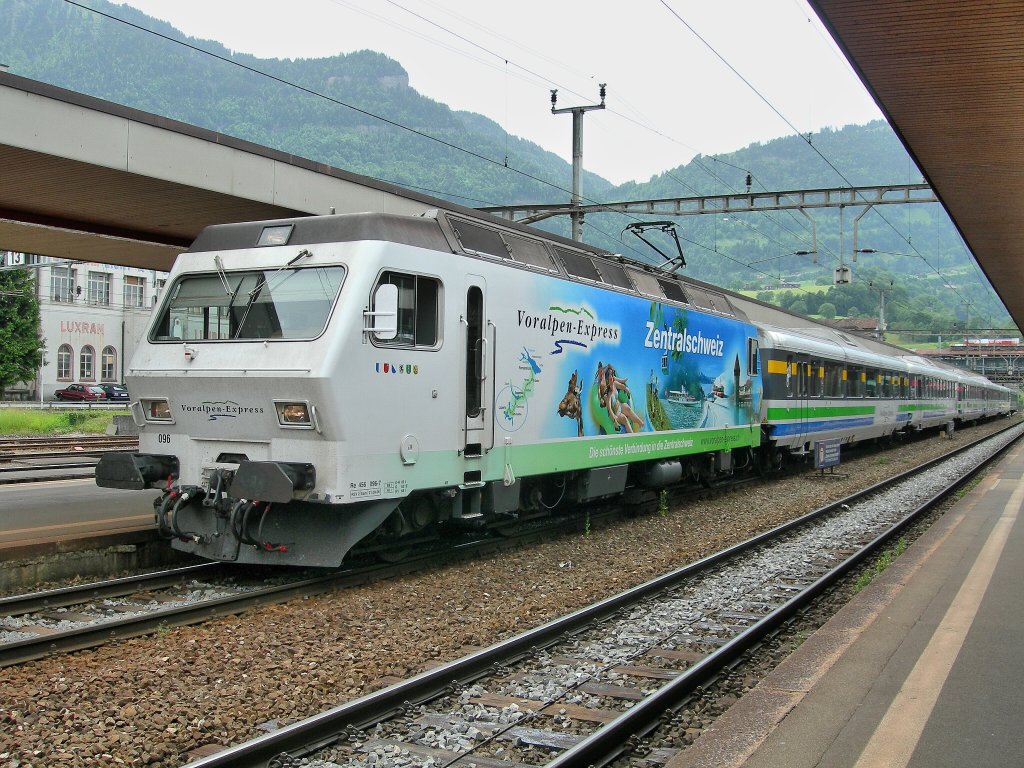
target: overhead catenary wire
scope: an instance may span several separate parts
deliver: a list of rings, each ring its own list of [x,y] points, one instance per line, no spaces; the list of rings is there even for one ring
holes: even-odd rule
[[[819,157],[834,172],[850,187],[854,186],[844,173],[816,146],[810,138],[810,133],[806,137],[783,113],[722,55],[665,0],[660,0],[661,4],[704,45],[731,71],[798,136],[804,139],[807,144]],[[876,210],[876,214],[921,257],[924,262],[937,274],[941,275],[917,249],[908,238],[899,231],[881,212]],[[945,285],[963,301],[967,302],[957,288],[943,278]]]
[[[161,33],[88,6],[75,0],[63,0],[68,4],[155,36],[278,83],[351,110],[417,136],[487,163],[506,168],[512,172],[561,192],[570,193],[568,189],[502,162],[391,119],[333,97],[316,90],[288,80],[244,63]],[[593,204],[601,204],[596,201],[587,199]]]
[[[528,179],[571,196],[571,191],[567,188],[536,176],[503,161],[495,159],[429,134],[390,118],[377,114],[298,83],[293,82],[255,67],[187,42],[148,28],[89,6],[75,0],[63,0],[66,4],[74,6],[94,14],[207,56],[315,97],[354,111],[399,129],[485,162],[505,169]],[[599,206],[603,203],[582,195],[583,200],[592,205]],[[451,192],[452,196],[467,198]],[[381,181],[385,180],[369,177]]]
[[[562,186],[515,167],[509,160],[507,150],[504,157],[500,160],[493,158],[417,129],[397,121],[361,108],[302,85],[271,74],[257,68],[207,50],[192,44],[133,23],[90,7],[74,0],[64,0],[69,4],[91,12],[164,39],[172,43],[186,47],[195,51],[249,71],[259,76],[265,77],[286,86],[291,87],[316,97],[321,98],[345,108],[351,109],[359,113],[380,121],[395,128],[407,131],[424,139],[435,142],[454,151],[461,152],[478,160],[505,168],[510,171],[537,183],[547,186],[564,193],[569,194],[569,190]],[[554,82],[542,74],[522,66],[498,53],[478,44],[462,35],[453,32],[422,15],[410,10],[401,4],[392,0],[387,0],[391,5],[415,16],[448,34],[453,34],[457,38],[472,45],[492,58],[499,59],[507,74],[510,65],[536,79],[549,83]],[[711,248],[702,243],[689,238],[685,238],[688,242],[708,251],[724,257],[740,266],[751,269],[747,263],[728,256],[715,248]],[[675,141],[672,137],[642,122],[621,113],[613,111],[613,113],[645,129],[649,130],[670,140]],[[696,165],[713,178],[720,178],[697,158]],[[432,193],[469,200],[473,199],[466,196],[455,193],[436,191]],[[815,148],[819,155],[846,181],[840,170],[819,151]],[[742,168],[722,158],[713,158],[718,162],[728,166],[742,170]],[[719,53],[711,49],[734,73],[739,74]],[[741,79],[761,98],[767,102],[763,96],[759,93],[740,75]],[[669,176],[685,186],[683,181],[670,172],[666,172]],[[583,198],[592,204],[600,207],[601,203],[590,198]],[[591,222],[590,227],[596,231],[609,236]],[[798,135],[803,136],[787,119],[787,124]],[[331,0],[334,2],[349,7],[353,7],[342,0]],[[682,20],[663,0],[663,4],[678,18]],[[952,286],[950,286],[959,297],[964,300],[960,293]],[[424,38],[438,44],[443,44],[432,38]],[[761,213],[770,220],[775,220],[765,212]],[[411,33],[423,37],[420,33],[410,29]],[[698,34],[698,39],[708,45]],[[781,228],[785,227],[776,220],[776,222]],[[922,256],[926,264],[932,265]],[[781,113],[776,110],[774,111],[782,117]],[[633,219],[639,221],[636,217],[629,216]],[[804,234],[806,234],[806,229],[802,227]],[[576,92],[568,88],[568,92]],[[369,13],[358,8],[363,13]],[[768,273],[761,272],[769,277]],[[760,186],[765,186],[759,181]],[[798,220],[798,225],[803,223]],[[394,23],[390,19],[388,23]],[[767,235],[763,236],[774,239]],[[761,270],[750,270],[759,272]]]
[[[66,3],[153,35],[203,54],[301,91],[355,111],[421,137],[438,143],[450,149],[462,152],[474,158],[506,168],[531,180],[551,187],[559,191],[571,194],[567,188],[516,168],[508,162],[507,156],[500,161],[486,156],[386,117],[361,108],[302,85],[200,47],[90,7],[74,0],[65,0]],[[498,60],[501,55],[437,24],[429,19],[406,8],[399,3],[389,0],[393,6],[409,13],[453,36],[470,44]],[[519,69],[547,83],[553,83],[554,81],[506,59],[501,60],[506,64],[511,63]],[[385,18],[353,6],[343,0],[331,0],[334,2],[383,21]],[[661,132],[613,110],[613,112],[639,126],[663,135]],[[716,176],[708,168],[698,161],[698,166],[712,177]],[[439,193],[444,195],[470,199],[456,193]],[[583,198],[595,206],[601,203],[588,197]],[[422,37],[424,36],[409,28],[404,28],[412,34]],[[443,45],[433,38],[425,38],[435,43]],[[732,165],[723,160],[726,165]]]

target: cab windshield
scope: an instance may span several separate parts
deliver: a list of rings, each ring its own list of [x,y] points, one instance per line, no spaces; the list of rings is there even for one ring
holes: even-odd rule
[[[170,287],[170,294],[150,337],[151,341],[298,339],[316,337],[323,331],[344,277],[344,269],[339,266],[204,274],[183,276]]]

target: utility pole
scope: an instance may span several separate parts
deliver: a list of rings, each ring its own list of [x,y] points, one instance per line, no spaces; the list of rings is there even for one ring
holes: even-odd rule
[[[557,95],[557,89],[551,89],[551,114],[573,113],[573,176],[571,205],[574,210],[570,213],[572,221],[572,239],[576,241],[582,241],[582,234],[583,212],[577,209],[582,205],[581,188],[582,160],[582,121],[584,113],[592,110],[605,109],[606,83],[601,83],[599,87],[600,100],[599,104],[556,109]]]
[[[885,303],[885,294],[891,290],[893,286],[893,282],[889,281],[888,287],[875,286],[873,282],[869,282],[869,288],[874,291],[878,292],[880,296],[880,301],[879,320],[877,336],[878,340],[884,340],[884,333],[886,328],[884,311]]]

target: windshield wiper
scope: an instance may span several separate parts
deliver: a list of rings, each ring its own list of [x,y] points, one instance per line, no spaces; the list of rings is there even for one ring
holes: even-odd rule
[[[246,321],[251,309],[268,281],[265,274],[261,272],[257,277],[255,286],[248,294],[248,300],[239,323],[235,334],[233,338],[238,339],[244,328]]]
[[[234,299],[235,295],[231,289],[228,280],[221,257],[218,253],[214,258],[215,268],[227,295]]]

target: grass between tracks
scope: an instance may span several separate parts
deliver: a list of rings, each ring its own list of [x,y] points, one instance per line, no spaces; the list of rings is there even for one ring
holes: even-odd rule
[[[0,411],[0,435],[59,435],[71,433],[88,433],[103,434],[111,423],[113,415],[123,412],[109,411],[95,412],[81,411],[59,412],[47,412],[28,410],[5,409]]]
[[[869,565],[860,575],[857,580],[854,587],[854,591],[858,593],[868,586],[875,577],[879,575],[900,555],[905,551],[908,545],[906,538],[900,538],[896,543],[884,551],[876,560],[873,565]]]

